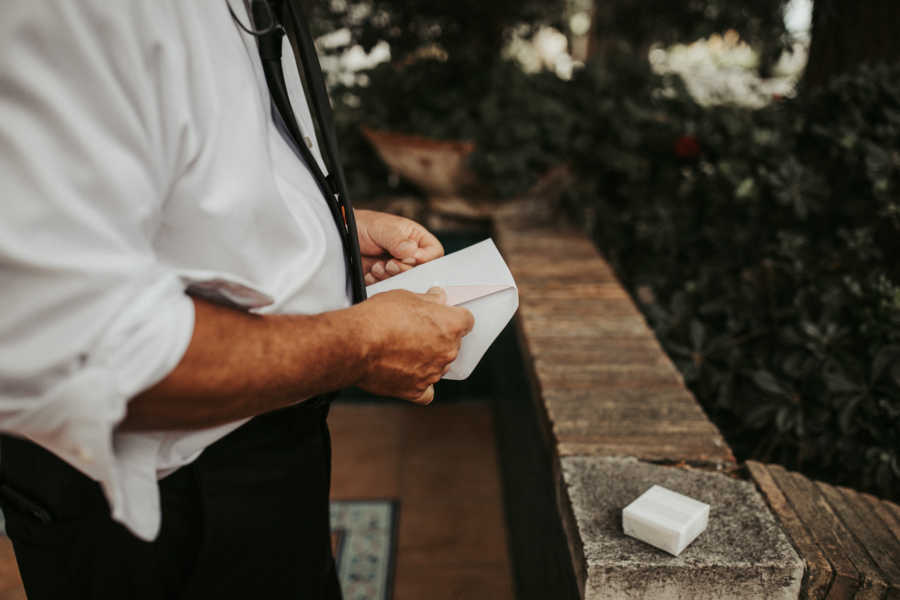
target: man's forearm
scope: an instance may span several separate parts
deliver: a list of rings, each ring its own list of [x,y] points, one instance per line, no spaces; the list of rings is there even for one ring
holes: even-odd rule
[[[196,299],[194,332],[188,349],[176,368],[164,379],[130,401],[127,414],[119,428],[123,430],[186,430],[210,427],[263,413],[354,384],[362,374],[366,352],[364,336],[360,335],[365,326],[353,309],[310,316],[296,315],[259,316],[233,310]]]

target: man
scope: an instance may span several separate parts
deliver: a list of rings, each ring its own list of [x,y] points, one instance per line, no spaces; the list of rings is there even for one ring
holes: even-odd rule
[[[329,446],[324,395],[350,385],[426,405],[473,322],[466,310],[445,306],[441,289],[421,295],[392,291],[351,306],[344,251],[331,213],[312,176],[274,121],[254,37],[237,27],[224,0],[43,1],[10,3],[0,21],[0,301],[0,429],[6,433],[0,453],[0,496],[29,600],[48,598],[340,598],[328,541]],[[438,257],[444,252],[436,239],[416,223],[389,215],[357,210],[359,242],[368,283]],[[318,162],[314,126],[292,67],[286,69],[299,125]],[[234,5],[235,16],[247,18],[246,8]]]

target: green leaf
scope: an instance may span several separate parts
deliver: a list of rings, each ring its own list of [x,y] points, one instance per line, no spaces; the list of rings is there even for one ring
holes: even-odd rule
[[[797,436],[801,439],[805,438],[807,431],[805,425],[805,421],[804,414],[801,412],[796,414],[796,421],[794,429]]]
[[[690,334],[692,346],[695,351],[699,351],[703,349],[706,336],[706,331],[704,325],[699,321],[695,319],[692,319],[690,325]]]
[[[808,336],[813,339],[818,340],[822,339],[822,333],[818,327],[815,324],[808,321],[803,321],[800,325],[801,330]]]
[[[861,395],[850,398],[846,401],[845,401],[839,413],[838,422],[841,431],[845,434],[851,433],[853,422],[857,408],[865,396]]]
[[[768,423],[770,416],[777,410],[778,406],[773,403],[766,403],[755,407],[746,414],[745,423],[752,428],[761,428]]]
[[[802,373],[805,360],[805,355],[800,352],[793,352],[786,357],[781,366],[785,373],[795,378],[799,378]]]
[[[779,432],[786,432],[791,428],[792,424],[791,412],[788,406],[781,406],[776,413],[775,424]]]
[[[751,377],[753,381],[758,387],[767,392],[775,395],[784,396],[789,396],[789,393],[779,383],[771,372],[764,370],[754,371]]]
[[[822,376],[828,390],[837,394],[846,394],[860,391],[864,387],[854,383],[848,379],[842,374],[838,372],[833,373],[825,372]]]
[[[749,198],[754,194],[755,184],[754,179],[749,177],[742,180],[735,191],[735,197],[741,200]]]
[[[900,347],[896,346],[889,346],[881,348],[872,361],[871,378],[873,383],[879,380],[887,367],[895,364],[900,358]]]

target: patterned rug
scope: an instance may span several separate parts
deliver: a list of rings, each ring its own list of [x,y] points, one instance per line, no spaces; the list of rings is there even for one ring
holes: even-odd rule
[[[398,512],[399,504],[394,500],[351,500],[347,501],[332,501],[330,507],[333,552],[342,589],[344,600],[391,600],[394,574],[394,559]]]

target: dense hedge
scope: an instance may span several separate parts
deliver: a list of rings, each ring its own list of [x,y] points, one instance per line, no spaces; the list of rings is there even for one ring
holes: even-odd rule
[[[359,192],[370,195],[386,191],[387,177],[353,131],[357,122],[448,138],[470,138],[478,142],[472,165],[500,197],[526,190],[546,168],[565,161],[577,174],[577,184],[566,193],[568,206],[585,222],[644,310],[665,347],[708,412],[720,426],[739,457],[778,462],[815,476],[898,498],[900,494],[900,180],[900,68],[868,68],[834,81],[827,89],[799,99],[778,101],[763,110],[697,106],[678,79],[652,75],[646,61],[623,56],[604,65],[588,65],[567,83],[548,73],[528,77],[512,64],[501,64],[485,76],[492,78],[491,93],[475,99],[440,78],[440,64],[424,62],[398,73],[387,66],[372,74],[370,87],[336,93],[342,125],[355,150],[351,153]]]
[[[708,412],[721,427],[739,456],[777,462],[813,475],[898,498],[900,494],[900,92],[900,68],[866,69],[836,80],[826,90],[757,111],[723,107],[705,109],[696,105],[675,80],[666,84],[648,74],[641,86],[626,85],[608,71],[583,71],[571,97],[580,118],[572,130],[572,160],[581,180],[568,196],[572,207],[590,223],[597,241],[639,301],[665,347]]]

